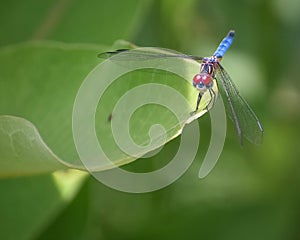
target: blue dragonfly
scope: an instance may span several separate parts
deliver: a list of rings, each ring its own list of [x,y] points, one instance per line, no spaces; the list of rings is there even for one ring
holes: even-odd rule
[[[263,129],[262,125],[252,109],[240,94],[229,75],[220,63],[224,55],[231,45],[232,44],[235,32],[232,29],[221,42],[212,56],[208,57],[200,57],[191,55],[142,51],[135,51],[127,49],[119,49],[115,51],[104,52],[99,54],[98,57],[103,58],[108,58],[120,54],[122,60],[143,60],[159,58],[182,58],[194,60],[201,63],[199,72],[194,77],[192,81],[193,86],[199,91],[195,111],[193,112],[197,112],[203,94],[208,91],[210,94],[210,103],[214,103],[216,98],[216,94],[213,89],[215,78],[218,85],[222,86],[222,90],[223,94],[226,98],[225,103],[226,110],[235,125],[240,144],[243,145],[243,138],[245,138],[249,141],[255,144],[259,144],[262,142],[263,134]]]

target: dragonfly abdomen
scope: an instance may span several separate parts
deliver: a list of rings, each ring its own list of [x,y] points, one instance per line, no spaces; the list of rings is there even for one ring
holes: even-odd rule
[[[222,40],[217,49],[213,55],[214,56],[216,56],[218,58],[222,58],[231,45],[233,41],[234,36],[234,32],[232,29],[223,40]]]

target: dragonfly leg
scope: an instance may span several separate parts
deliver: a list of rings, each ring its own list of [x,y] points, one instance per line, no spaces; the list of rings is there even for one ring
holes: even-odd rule
[[[190,113],[191,115],[195,114],[198,110],[201,98],[202,98],[202,94],[199,92],[198,96],[197,101],[196,107],[194,111]]]
[[[211,107],[213,107],[215,103],[216,99],[216,94],[212,88],[209,89],[210,96],[210,100],[206,107],[207,112],[208,111],[211,104]]]
[[[212,98],[212,107],[213,107],[216,101],[216,94],[213,89],[210,89],[211,94]]]
[[[195,112],[198,110],[199,106],[202,96],[203,95],[199,92],[198,96],[197,101]]]

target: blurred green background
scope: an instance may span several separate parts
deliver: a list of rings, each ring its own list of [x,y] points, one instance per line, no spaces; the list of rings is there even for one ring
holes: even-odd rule
[[[184,1],[164,0],[137,1],[90,0],[84,1],[73,0],[37,1],[1,0],[0,5],[0,45],[4,48],[9,45],[32,40],[52,40],[67,43],[83,43],[110,48],[117,39],[125,39],[141,46],[152,46],[169,48],[185,53],[204,56],[211,55],[217,45],[230,29],[237,31],[235,41],[222,63],[259,117],[265,129],[263,145],[255,146],[248,144],[240,148],[232,122],[228,122],[228,133],[224,149],[216,167],[204,180],[198,179],[197,174],[209,141],[209,117],[205,116],[199,120],[201,131],[201,145],[198,156],[189,170],[178,181],[162,190],[146,194],[127,194],[108,188],[91,177],[85,177],[74,183],[76,191],[68,197],[64,195],[68,190],[60,191],[63,187],[56,183],[57,176],[49,174],[0,180],[0,239],[192,239],[300,239],[300,173],[299,123],[300,117],[300,98],[298,57],[300,53],[300,2],[296,0],[267,0],[216,1],[188,0]],[[140,160],[126,167],[138,171],[147,168],[149,164]],[[167,145],[170,152],[178,144],[176,140]],[[9,100],[1,98],[5,103],[9,107]],[[71,181],[66,172],[65,181]]]

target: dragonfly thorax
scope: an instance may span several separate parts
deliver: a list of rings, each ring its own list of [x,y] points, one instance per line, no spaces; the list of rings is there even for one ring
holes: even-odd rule
[[[200,69],[200,73],[206,73],[210,75],[214,74],[213,73],[214,68],[214,64],[210,62],[203,62],[201,65]]]

